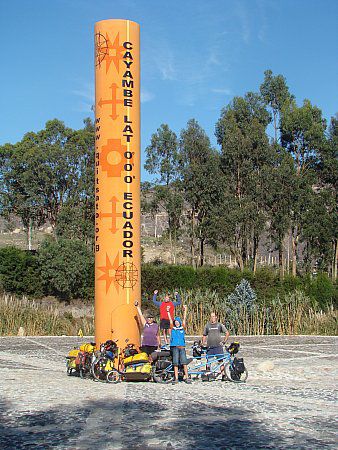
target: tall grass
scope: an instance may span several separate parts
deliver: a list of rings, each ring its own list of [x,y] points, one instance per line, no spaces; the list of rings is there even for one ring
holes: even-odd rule
[[[226,324],[231,334],[244,335],[256,335],[273,334],[280,335],[297,334],[336,335],[338,314],[336,309],[331,306],[323,310],[316,307],[302,291],[295,291],[282,297],[277,297],[267,304],[256,303],[253,307],[237,306],[230,305],[227,299],[214,291],[193,289],[180,291],[184,304],[188,304],[187,330],[189,334],[201,335],[212,311],[216,312],[220,321]],[[94,313],[86,317],[74,317],[71,312],[63,312],[55,306],[46,306],[24,297],[20,298],[5,294],[0,296],[0,335],[17,335],[20,327],[24,328],[26,335],[76,335],[81,327],[84,335],[94,335]],[[177,308],[177,313],[182,316],[182,308]]]
[[[337,311],[331,306],[323,310],[315,307],[310,299],[301,291],[295,291],[286,295],[282,298],[278,296],[268,304],[262,304],[256,303],[251,309],[243,305],[236,307],[228,303],[227,297],[222,297],[214,291],[188,290],[181,292],[183,303],[188,305],[187,325],[189,334],[202,334],[204,325],[208,322],[212,310],[216,313],[220,321],[226,324],[231,334],[244,335],[257,335],[272,334],[281,335],[302,334],[337,335],[337,322],[338,316]],[[182,315],[182,310],[176,311]]]
[[[17,335],[20,327],[24,329],[26,335],[77,335],[80,327],[84,335],[93,335],[94,331],[94,320],[93,313],[91,317],[75,318],[71,313],[67,312],[63,313],[56,306],[45,306],[38,303],[25,297],[20,298],[10,295],[0,295],[0,335]]]

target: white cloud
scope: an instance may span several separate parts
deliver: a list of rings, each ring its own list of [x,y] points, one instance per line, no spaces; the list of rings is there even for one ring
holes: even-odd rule
[[[94,85],[93,83],[81,82],[80,87],[71,91],[72,94],[79,97],[79,103],[75,106],[74,110],[81,112],[88,113],[93,113],[93,105],[95,104]]]
[[[239,20],[240,26],[240,32],[242,40],[247,44],[249,43],[251,35],[251,30],[249,17],[248,12],[246,8],[243,3],[238,2],[237,4],[236,2],[236,8],[235,13],[237,16]]]
[[[227,95],[232,95],[232,91],[228,88],[214,88],[210,90],[213,91],[211,92]]]
[[[72,90],[72,94],[81,97],[92,102],[94,102],[94,83],[82,82],[80,88]]]
[[[154,94],[144,89],[141,89],[141,95],[140,93],[141,103],[145,103],[150,101],[154,99],[155,98]]]

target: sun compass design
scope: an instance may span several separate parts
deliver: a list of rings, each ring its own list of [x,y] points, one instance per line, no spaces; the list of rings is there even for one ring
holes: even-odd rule
[[[96,33],[95,36],[95,60],[96,66],[100,67],[102,62],[105,58],[107,55],[109,51],[108,42],[106,38],[100,33]]]
[[[115,279],[120,286],[125,289],[128,288],[133,288],[137,282],[138,280],[138,271],[136,267],[133,263],[127,262],[126,263],[122,263],[116,270]]]

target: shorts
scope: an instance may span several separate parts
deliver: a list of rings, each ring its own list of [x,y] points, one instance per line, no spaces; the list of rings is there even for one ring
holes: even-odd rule
[[[160,329],[162,330],[166,330],[170,329],[170,323],[169,319],[161,319],[160,322]]]
[[[156,346],[142,345],[140,348],[141,351],[147,353],[148,357],[151,353],[155,352],[155,351],[158,347]]]
[[[186,365],[188,364],[185,347],[181,347],[173,346],[171,348],[173,363],[174,366],[182,365]]]
[[[218,358],[221,356],[219,355],[224,355],[224,350],[222,346],[219,346],[215,347],[209,347],[207,350],[207,359],[210,356],[217,356]],[[218,359],[220,360],[218,361],[223,361],[223,359]]]

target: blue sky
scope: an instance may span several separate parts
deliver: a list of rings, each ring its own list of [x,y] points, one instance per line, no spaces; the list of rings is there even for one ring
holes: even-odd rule
[[[152,133],[163,123],[167,123],[178,134],[190,118],[196,118],[204,128],[215,146],[214,127],[222,108],[236,95],[241,95],[250,90],[258,90],[266,68],[285,76],[291,91],[299,104],[307,97],[321,109],[327,120],[338,111],[337,84],[338,1],[334,0],[136,0],[10,0],[0,0],[0,17],[2,68],[0,72],[1,97],[0,144],[19,141],[25,132],[42,129],[47,120],[57,118],[74,128],[80,128],[84,117],[91,116],[94,93],[93,44],[93,28],[96,21],[111,18],[125,18],[139,22],[141,26],[142,124],[142,152],[148,144]],[[142,170],[142,180],[149,180],[149,174]]]

